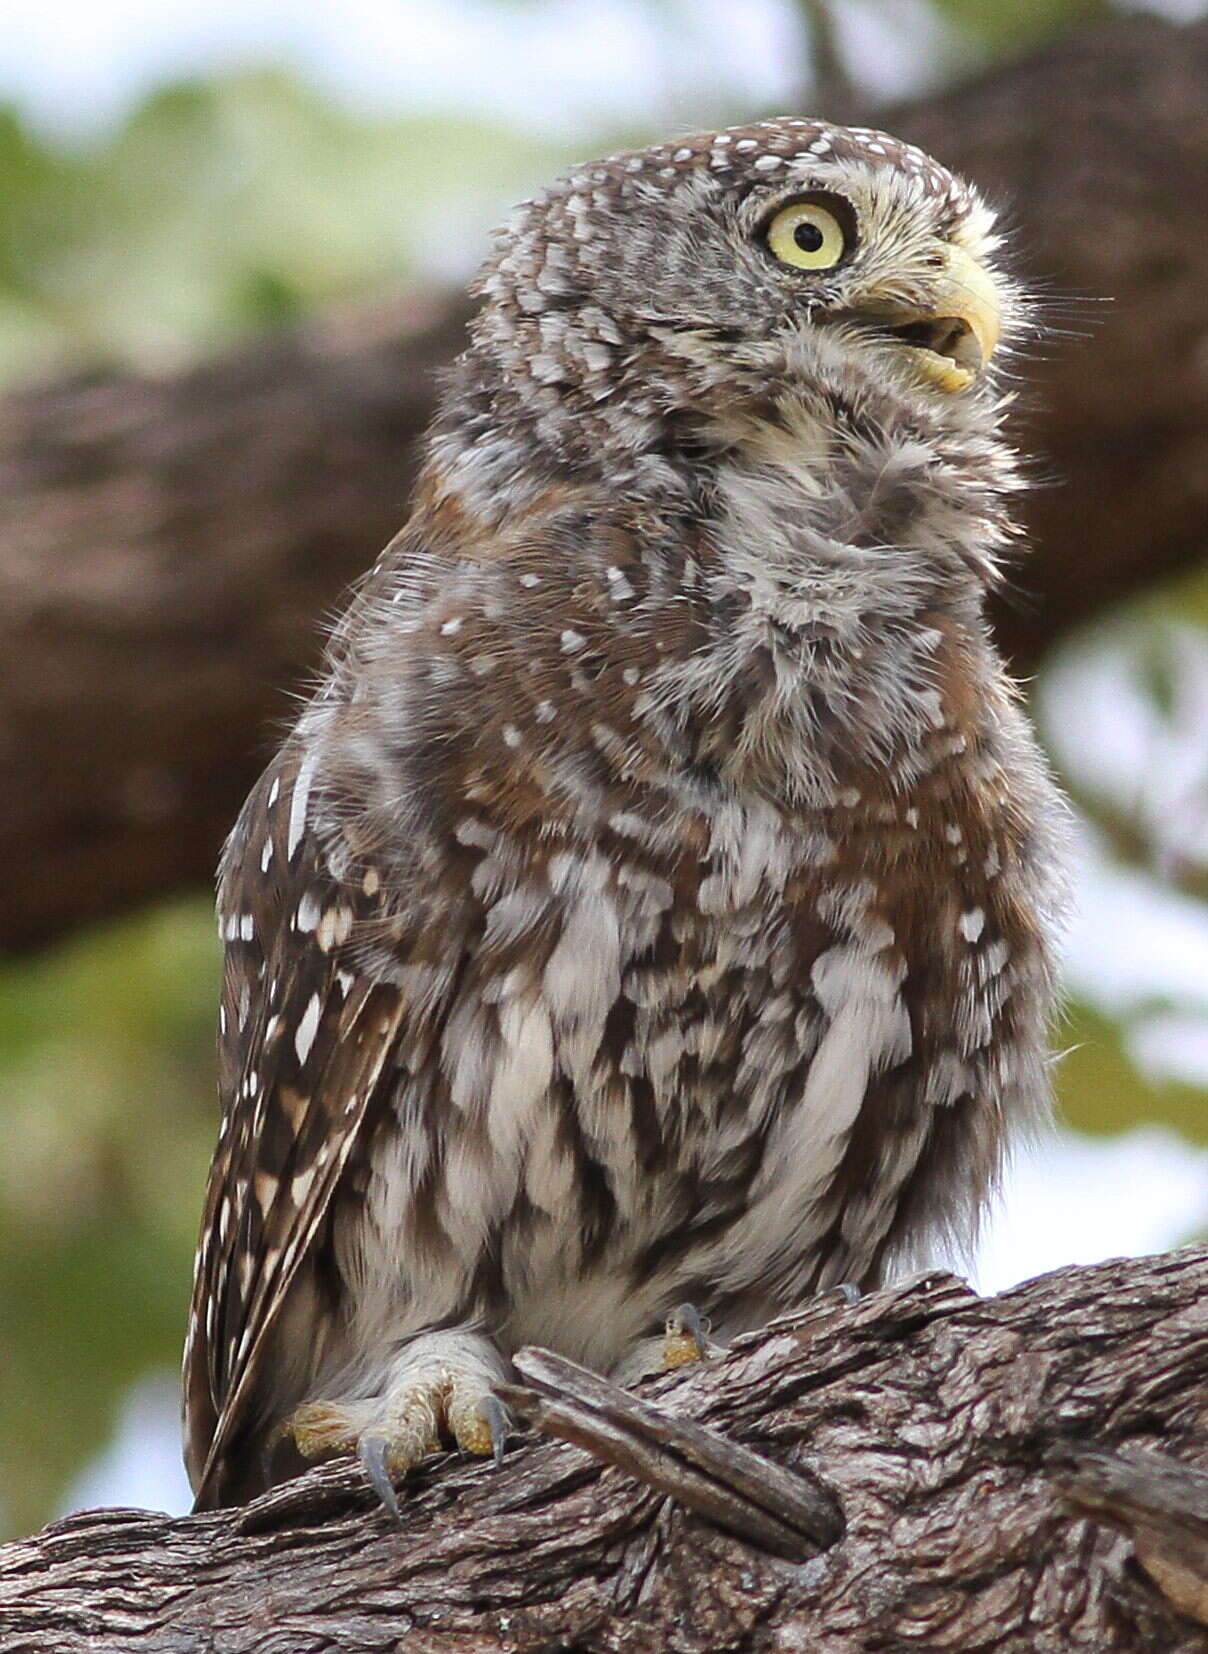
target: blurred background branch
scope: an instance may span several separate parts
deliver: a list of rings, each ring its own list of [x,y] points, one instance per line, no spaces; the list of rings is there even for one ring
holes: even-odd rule
[[[805,28],[806,40],[803,56],[809,70],[803,101],[816,114],[837,123],[852,124],[850,118],[858,105],[858,94],[840,38],[838,21],[830,0],[798,0],[797,8]]]

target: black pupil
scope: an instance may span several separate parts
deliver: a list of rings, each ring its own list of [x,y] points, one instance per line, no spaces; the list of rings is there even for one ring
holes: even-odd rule
[[[816,224],[808,221],[801,221],[795,228],[793,234],[796,245],[804,252],[812,254],[817,252],[822,247],[824,240],[823,234]]]

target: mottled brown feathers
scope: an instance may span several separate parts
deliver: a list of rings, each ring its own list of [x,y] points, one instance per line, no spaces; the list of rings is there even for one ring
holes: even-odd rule
[[[967,1236],[999,1174],[1011,1133],[1046,1118],[1052,927],[1061,903],[1062,809],[982,622],[982,597],[1009,539],[1014,470],[992,372],[954,396],[913,378],[900,342],[861,318],[890,302],[926,309],[947,245],[993,266],[991,219],[973,192],[925,156],[880,134],[789,120],[704,136],[583,167],[515,215],[478,283],[484,301],[466,354],[450,373],[410,521],[370,574],[332,638],[327,676],[242,812],[223,859],[222,1128],[203,1225],[185,1378],[189,1468],[201,1505],[233,1502],[297,1465],[273,1446],[301,1403],[340,1404],[367,1434],[443,1370],[481,1396],[526,1340],[615,1371],[676,1303],[693,1298],[722,1338],[839,1281],[869,1284],[940,1235]],[[842,267],[810,279],[776,265],[761,237],[769,211],[804,190],[842,194],[860,239]],[[1008,331],[1022,312],[1009,280],[995,275]]]

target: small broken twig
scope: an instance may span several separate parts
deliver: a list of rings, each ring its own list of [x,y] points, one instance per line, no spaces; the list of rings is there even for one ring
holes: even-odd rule
[[[514,1356],[514,1366],[531,1387],[505,1386],[498,1391],[505,1404],[540,1432],[575,1443],[606,1463],[620,1467],[640,1481],[774,1555],[800,1562],[835,1543],[845,1529],[841,1509],[831,1492],[814,1477],[788,1470],[709,1428],[670,1415],[573,1362],[543,1349],[529,1348]]]

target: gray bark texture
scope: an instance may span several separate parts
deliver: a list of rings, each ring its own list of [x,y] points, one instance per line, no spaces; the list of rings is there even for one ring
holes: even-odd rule
[[[32,946],[186,885],[209,881],[222,838],[318,655],[319,623],[403,520],[419,437],[433,408],[435,370],[457,350],[466,304],[459,298],[412,300],[282,333],[187,372],[159,378],[107,373],[27,390],[0,403],[0,861],[7,874],[0,947]],[[1034,548],[995,614],[1001,640],[1021,669],[1028,669],[1058,635],[1143,586],[1201,563],[1208,545],[1208,381],[1204,302],[1208,276],[1208,29],[1137,17],[1097,28],[916,106],[864,112],[966,172],[1003,206],[1022,272],[1052,297],[1039,359],[1020,363],[1019,441],[1039,482],[1026,511]]]
[[[539,1351],[521,1355],[512,1404],[548,1431],[589,1445],[519,1438],[499,1467],[437,1460],[403,1489],[401,1530],[368,1496],[360,1473],[343,1463],[321,1468],[242,1509],[180,1520],[133,1510],[83,1512],[0,1550],[0,1651],[11,1654],[505,1654],[643,1654],[648,1651],[802,1654],[1205,1654],[1208,1649],[1208,1248],[1061,1271],[985,1300],[951,1275],[932,1274],[849,1303],[833,1293],[699,1367],[647,1383],[637,1400]]]

